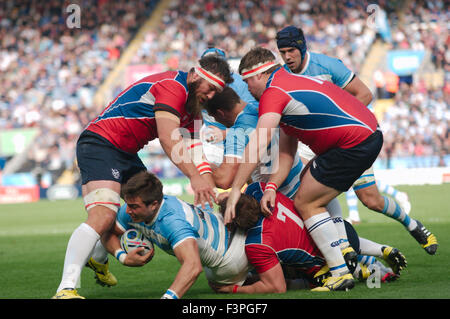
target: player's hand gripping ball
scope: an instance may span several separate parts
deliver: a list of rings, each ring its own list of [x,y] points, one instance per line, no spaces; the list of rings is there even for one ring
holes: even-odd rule
[[[121,236],[120,243],[122,249],[127,253],[131,252],[139,247],[144,247],[144,250],[139,254],[144,255],[150,251],[154,248],[153,244],[143,233],[136,229],[129,229]]]

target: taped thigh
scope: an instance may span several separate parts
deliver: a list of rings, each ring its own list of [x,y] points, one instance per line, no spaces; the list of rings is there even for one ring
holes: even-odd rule
[[[116,192],[108,188],[99,188],[84,196],[84,202],[86,210],[88,211],[96,206],[103,206],[108,208],[112,210],[117,213],[120,207],[120,195]]]
[[[356,190],[370,186],[375,184],[375,178],[373,168],[373,166],[370,167],[370,168],[365,171],[364,172],[354,183],[352,186],[354,190]]]

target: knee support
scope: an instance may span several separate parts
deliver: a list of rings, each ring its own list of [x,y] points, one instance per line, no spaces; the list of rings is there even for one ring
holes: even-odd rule
[[[84,197],[84,201],[85,207],[87,211],[96,206],[103,206],[113,210],[116,214],[120,207],[120,195],[116,192],[108,188],[100,188],[91,192]]]

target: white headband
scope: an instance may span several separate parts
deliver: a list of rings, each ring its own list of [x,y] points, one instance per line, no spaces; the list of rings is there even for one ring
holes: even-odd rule
[[[225,83],[221,78],[210,72],[199,66],[195,68],[195,72],[201,77],[221,90],[225,87]]]
[[[275,63],[274,61],[270,61],[268,62],[263,62],[255,65],[247,69],[243,69],[241,73],[241,76],[243,80],[244,80],[250,77],[268,70],[269,69],[276,64]]]

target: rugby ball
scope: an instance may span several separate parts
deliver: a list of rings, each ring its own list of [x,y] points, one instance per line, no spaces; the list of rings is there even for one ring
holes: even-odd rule
[[[153,243],[140,231],[136,229],[129,229],[125,231],[121,237],[120,242],[121,248],[127,253],[128,253],[139,247],[144,247],[144,249],[141,253],[141,255],[144,255],[154,248]]]

